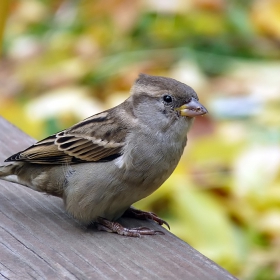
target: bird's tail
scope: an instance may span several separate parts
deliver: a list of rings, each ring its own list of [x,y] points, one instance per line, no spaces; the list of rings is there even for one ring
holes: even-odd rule
[[[4,166],[0,166],[0,180],[4,180],[22,185],[39,192],[44,192],[55,196],[62,197],[63,195],[63,186],[61,186],[56,182],[50,181],[46,174],[46,170],[50,167],[41,165],[39,166],[31,164],[24,162],[12,162],[14,163]]]
[[[1,166],[0,167],[0,179],[16,183],[19,183],[17,173],[18,175],[18,171],[20,167],[20,165],[18,164],[9,164],[11,165]]]

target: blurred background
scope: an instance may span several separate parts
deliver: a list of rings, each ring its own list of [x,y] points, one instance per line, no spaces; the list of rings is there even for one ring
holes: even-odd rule
[[[202,253],[242,279],[280,279],[280,58],[280,1],[276,0],[171,0],[102,0],[65,1],[57,0],[31,0],[17,1],[5,0],[0,2],[0,33],[2,44],[0,67],[0,115],[8,120],[36,139],[40,139],[65,128],[84,118],[118,104],[128,97],[130,88],[139,73],[172,77],[193,87],[209,111],[207,116],[197,118],[190,134],[188,144],[179,166],[171,177],[158,191],[134,206],[155,212],[171,224],[171,231]]]

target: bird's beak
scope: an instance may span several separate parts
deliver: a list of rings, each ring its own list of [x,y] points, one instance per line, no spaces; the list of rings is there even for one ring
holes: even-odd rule
[[[195,99],[193,98],[192,97],[191,101],[185,104],[175,110],[179,111],[181,116],[195,117],[197,116],[206,114],[208,112],[206,108]]]

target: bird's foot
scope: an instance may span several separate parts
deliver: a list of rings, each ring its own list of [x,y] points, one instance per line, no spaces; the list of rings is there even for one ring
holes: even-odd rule
[[[144,220],[152,220],[156,222],[160,225],[164,225],[163,224],[167,226],[170,231],[170,227],[168,223],[164,220],[158,217],[155,213],[143,211],[141,210],[135,209],[131,207],[125,211],[123,215],[125,217],[129,217]]]
[[[104,218],[98,216],[97,221],[97,229],[103,231],[115,233],[126,236],[133,237],[140,237],[143,235],[153,235],[164,234],[163,232],[150,229],[146,227],[141,227],[133,228],[129,229],[124,227],[119,223],[110,221]]]

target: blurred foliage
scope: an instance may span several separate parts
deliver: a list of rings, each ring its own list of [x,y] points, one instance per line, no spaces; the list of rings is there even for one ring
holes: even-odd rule
[[[280,114],[280,60],[280,2],[276,0],[227,1],[223,0],[175,0],[171,1],[117,0],[87,0],[79,1],[26,0],[22,1],[10,1],[9,13],[3,43],[3,53],[0,63],[0,114],[32,136],[39,139],[73,124],[79,120],[122,102],[129,94],[129,90],[134,80],[140,72],[171,77],[175,78],[190,85],[197,91],[201,101],[209,110],[209,115],[197,119],[190,134],[187,148],[177,169],[167,182],[152,195],[137,203],[137,207],[156,212],[170,223],[172,232],[237,276],[243,279],[280,279]],[[0,12],[6,10],[7,1],[1,1]]]

